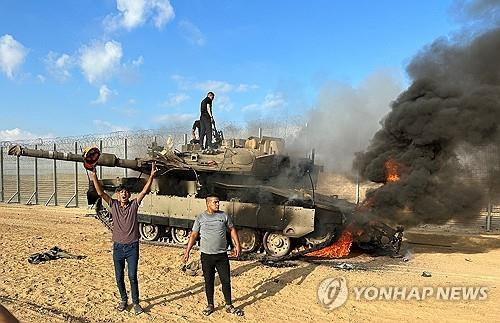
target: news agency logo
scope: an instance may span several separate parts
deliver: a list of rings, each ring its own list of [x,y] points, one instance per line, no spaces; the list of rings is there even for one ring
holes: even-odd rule
[[[420,301],[428,299],[433,299],[439,301],[467,301],[486,300],[488,296],[488,287],[480,286],[427,286],[423,287],[389,286],[381,286],[379,287],[372,286],[368,287],[354,287],[355,300],[368,300],[366,301],[383,300]]]
[[[488,298],[489,288],[484,286],[426,286],[422,287],[412,286],[356,286],[352,288],[354,301],[422,301],[428,299],[432,299],[438,301],[482,301]],[[318,301],[321,306],[327,310],[331,311],[345,304],[349,296],[349,290],[347,286],[347,280],[343,277],[332,277],[323,280],[318,286],[317,295]]]
[[[334,278],[328,278],[324,280],[320,283],[317,291],[318,301],[324,308],[328,310],[332,310],[341,306],[346,302],[349,294],[346,279],[343,277],[338,277]]]

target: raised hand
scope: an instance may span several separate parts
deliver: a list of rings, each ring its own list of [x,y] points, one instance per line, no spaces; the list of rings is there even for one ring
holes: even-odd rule
[[[156,161],[152,161],[151,167],[151,171],[150,176],[153,177],[155,176],[158,170],[156,167]]]

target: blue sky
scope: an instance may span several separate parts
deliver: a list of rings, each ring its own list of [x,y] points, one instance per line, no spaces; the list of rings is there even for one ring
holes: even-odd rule
[[[459,27],[450,14],[451,0],[429,1],[368,0],[350,1],[297,1],[293,0],[215,1],[120,0],[38,1],[2,0],[0,7],[0,140],[29,138],[41,136],[68,136],[122,130],[146,129],[191,123],[199,114],[199,104],[209,90],[215,91],[214,113],[217,120],[242,124],[247,120],[262,118],[279,118],[284,115],[299,115],[316,104],[320,91],[326,83],[332,81],[344,83],[354,88],[370,75],[381,70],[390,71],[400,79],[403,88],[407,84],[404,67],[422,47],[440,36],[447,36]]]

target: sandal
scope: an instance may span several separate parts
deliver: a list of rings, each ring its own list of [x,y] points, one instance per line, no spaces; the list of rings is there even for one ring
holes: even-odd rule
[[[241,309],[237,308],[236,308],[232,305],[226,305],[226,312],[232,314],[239,316],[244,316],[244,312]]]
[[[208,305],[207,308],[202,311],[202,314],[206,316],[208,316],[214,312],[214,306],[212,305]]]

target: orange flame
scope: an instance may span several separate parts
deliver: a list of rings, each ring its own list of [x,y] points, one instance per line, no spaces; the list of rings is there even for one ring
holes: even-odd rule
[[[353,240],[353,235],[348,229],[342,232],[340,238],[336,242],[331,245],[319,250],[314,251],[305,255],[308,256],[317,257],[332,258],[340,258],[345,256],[349,254],[350,250]]]
[[[395,182],[400,180],[400,166],[394,159],[390,159],[386,161],[384,165],[386,173],[386,182]]]

